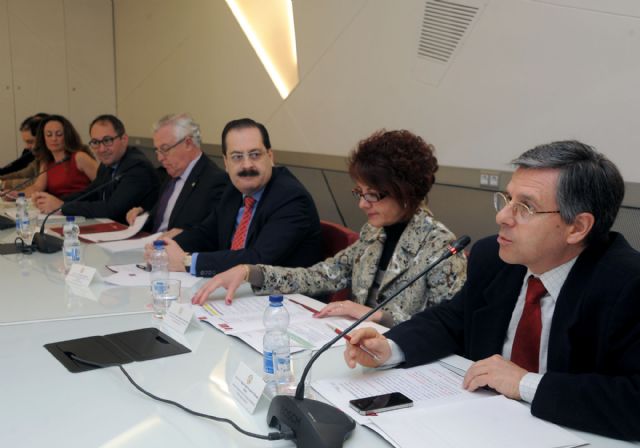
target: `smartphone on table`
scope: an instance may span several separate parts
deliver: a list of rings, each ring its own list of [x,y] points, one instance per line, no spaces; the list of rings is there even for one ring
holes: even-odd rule
[[[413,406],[413,401],[402,393],[398,392],[393,392],[384,394],[362,398],[351,400],[349,401],[350,407],[360,414],[365,415],[409,407]]]

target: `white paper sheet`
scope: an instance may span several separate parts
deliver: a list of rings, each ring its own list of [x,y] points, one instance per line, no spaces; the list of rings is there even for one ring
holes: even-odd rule
[[[493,448],[552,448],[581,446],[587,443],[563,428],[532,416],[529,407],[500,395],[482,399],[450,404],[428,409],[418,409],[402,413],[390,412],[382,413],[371,419],[373,429],[379,428],[398,445],[402,447],[425,446],[432,448],[482,447]]]
[[[134,236],[141,231],[149,216],[149,213],[143,213],[137,217],[133,225],[130,226],[126,229],[120,231],[104,232],[88,234],[81,234],[82,238],[89,241],[96,242],[118,241],[125,240]]]
[[[96,244],[103,248],[107,251],[113,253],[135,250],[143,250],[146,244],[151,243],[159,238],[162,233],[160,232],[144,238],[124,240],[120,241],[114,241],[99,243]]]
[[[462,388],[462,377],[435,363],[406,369],[374,370],[368,370],[361,374],[354,377],[321,380],[313,383],[312,387],[330,402],[345,412],[361,424],[365,424],[370,421],[370,417],[360,415],[349,407],[349,400],[393,392],[400,392],[413,400],[415,409],[433,407],[459,401],[473,400],[494,395],[493,393],[484,391],[473,393],[467,391]],[[405,410],[394,411],[403,414]]]
[[[201,307],[196,307],[196,316],[226,334],[238,337],[257,351],[262,353],[262,341],[264,334],[262,318],[264,310],[268,303],[268,296],[250,296],[236,298],[231,305],[226,305],[223,300],[211,300]],[[322,308],[324,304],[314,299],[299,294],[285,295],[284,303],[290,315],[290,321],[288,332],[290,336],[292,352],[308,349],[318,349],[323,345],[336,336],[335,329],[345,329],[352,323],[352,319],[333,317],[319,319],[312,317],[313,311]],[[382,333],[388,329],[372,322],[366,322],[361,326],[372,326]],[[335,345],[345,345],[345,340],[341,339]]]
[[[110,266],[110,269],[118,270],[118,272],[103,278],[104,282],[121,286],[149,286],[151,281],[150,272],[138,268],[136,264],[131,264],[127,265]],[[170,279],[177,279],[181,281],[181,288],[190,288],[197,284],[202,278],[193,276],[187,273],[175,272],[170,272]]]

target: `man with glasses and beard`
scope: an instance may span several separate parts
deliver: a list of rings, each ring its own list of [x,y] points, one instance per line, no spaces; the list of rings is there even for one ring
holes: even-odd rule
[[[321,259],[321,230],[317,210],[309,193],[286,167],[274,167],[274,158],[267,130],[263,125],[248,118],[230,121],[225,127],[221,137],[225,168],[232,182],[225,190],[219,203],[202,224],[177,235],[174,240],[165,238],[171,271],[186,271],[198,276],[212,276],[239,264],[253,264],[264,263],[291,267],[312,265]],[[148,246],[144,257],[149,258],[152,247]]]
[[[126,225],[126,212],[138,204],[151,208],[157,199],[159,184],[158,176],[155,169],[145,155],[137,148],[128,146],[128,138],[123,123],[115,115],[105,114],[95,118],[90,125],[90,138],[89,145],[100,162],[96,178],[84,191],[70,195],[63,200],[45,192],[38,192],[33,195],[33,201],[42,213],[49,213],[62,206],[62,214],[68,215],[83,216],[89,218],[108,218]],[[94,189],[98,190],[76,202],[74,199]],[[105,184],[104,188],[98,187]]]

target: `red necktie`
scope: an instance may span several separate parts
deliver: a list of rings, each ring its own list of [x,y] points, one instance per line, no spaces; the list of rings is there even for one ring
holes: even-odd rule
[[[252,216],[253,210],[256,200],[250,196],[246,196],[244,199],[244,210],[240,221],[232,239],[231,250],[240,250],[244,248],[248,229],[250,221]]]
[[[540,341],[542,326],[540,300],[546,293],[546,289],[538,277],[530,276],[528,280],[528,285],[523,312],[517,327],[511,354],[511,361],[530,372],[539,372],[539,364]]]

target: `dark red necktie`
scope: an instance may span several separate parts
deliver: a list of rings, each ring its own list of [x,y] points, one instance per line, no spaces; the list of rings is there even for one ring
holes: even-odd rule
[[[546,289],[538,277],[530,276],[528,280],[528,285],[523,312],[517,327],[511,354],[511,361],[530,372],[539,372],[540,342],[542,327],[540,299],[546,294]]]
[[[244,199],[244,210],[239,223],[237,227],[233,237],[231,246],[231,250],[239,250],[244,248],[249,225],[252,216],[253,210],[256,200],[250,196],[246,196]]]

